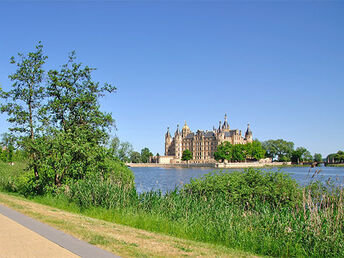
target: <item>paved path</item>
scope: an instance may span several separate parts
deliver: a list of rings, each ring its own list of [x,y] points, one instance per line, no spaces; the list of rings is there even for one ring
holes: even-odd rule
[[[50,258],[57,257],[86,257],[108,258],[118,257],[106,251],[75,238],[65,233],[31,218],[9,208],[0,204],[0,258],[19,257],[46,257]]]

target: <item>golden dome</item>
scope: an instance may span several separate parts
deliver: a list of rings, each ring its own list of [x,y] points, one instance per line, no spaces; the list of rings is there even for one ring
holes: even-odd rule
[[[182,129],[185,130],[190,130],[190,129],[187,124],[185,120],[185,124]]]

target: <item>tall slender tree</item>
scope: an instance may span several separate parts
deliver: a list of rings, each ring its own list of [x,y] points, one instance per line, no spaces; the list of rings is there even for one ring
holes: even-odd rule
[[[42,128],[41,117],[43,100],[45,93],[43,83],[45,71],[44,71],[43,66],[47,57],[43,52],[43,46],[40,41],[35,52],[30,52],[25,55],[19,52],[17,60],[14,56],[11,59],[11,63],[17,66],[16,72],[8,76],[12,82],[13,82],[9,91],[5,91],[1,90],[1,96],[5,101],[7,103],[1,105],[1,112],[5,113],[9,116],[8,121],[13,125],[10,130],[20,136],[25,144],[32,147],[36,136]],[[27,148],[32,150],[29,152],[35,162],[37,160],[37,156],[35,153],[34,148]],[[34,173],[36,178],[39,178],[37,164],[33,162]]]

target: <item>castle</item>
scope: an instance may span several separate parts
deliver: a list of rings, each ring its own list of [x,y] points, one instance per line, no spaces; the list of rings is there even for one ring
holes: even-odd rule
[[[196,134],[191,131],[186,122],[181,131],[178,126],[173,138],[171,135],[168,127],[165,136],[165,156],[161,157],[159,163],[179,163],[181,160],[183,151],[187,149],[191,151],[193,155],[193,159],[192,162],[197,163],[215,162],[214,157],[214,153],[219,145],[223,142],[227,141],[234,145],[237,144],[245,144],[253,141],[252,134],[248,124],[244,138],[242,135],[241,130],[235,129],[231,130],[227,120],[227,116],[225,113],[224,123],[220,121],[218,129],[213,128],[211,131],[207,131],[197,130]]]

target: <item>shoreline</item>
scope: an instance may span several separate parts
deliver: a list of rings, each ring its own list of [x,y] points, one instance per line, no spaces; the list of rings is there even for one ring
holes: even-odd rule
[[[284,162],[263,163],[259,163],[253,162],[255,163],[192,163],[188,164],[184,163],[169,164],[149,163],[127,163],[125,164],[129,167],[148,167],[154,168],[152,167],[161,168],[204,168],[225,169],[232,169],[239,168],[237,169],[248,168],[262,168],[285,167],[307,167],[310,165],[302,165],[292,164]]]

